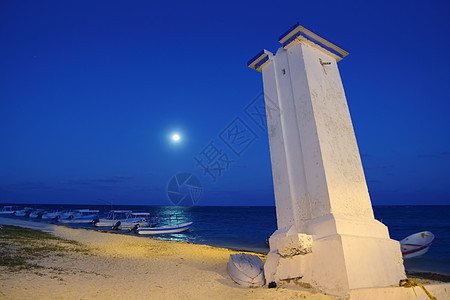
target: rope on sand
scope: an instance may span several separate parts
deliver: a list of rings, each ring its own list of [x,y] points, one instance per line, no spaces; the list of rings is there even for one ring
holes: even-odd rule
[[[414,287],[418,286],[422,288],[427,295],[431,300],[437,300],[437,298],[431,295],[423,285],[423,284],[415,282],[415,281],[407,279],[402,279],[401,281],[400,279],[399,285],[400,287],[404,287],[406,288],[411,287],[413,290],[417,298],[417,295],[414,289]]]

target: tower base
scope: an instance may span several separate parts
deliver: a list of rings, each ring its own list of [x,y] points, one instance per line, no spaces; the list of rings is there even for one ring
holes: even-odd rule
[[[297,278],[298,283],[311,287],[319,291],[337,295],[344,295],[351,290],[366,288],[397,286],[400,279],[406,278],[399,242],[389,238],[387,227],[376,220],[364,220],[347,217],[337,217],[331,214],[326,216],[314,219],[309,223],[309,228],[312,238],[311,252],[306,252],[294,255],[282,255],[286,253],[283,241],[288,241],[292,248],[292,240],[296,238],[291,229],[287,231],[277,230],[271,238],[271,251],[268,255],[265,266],[266,282],[279,282],[283,280]],[[305,248],[304,238],[305,234],[300,234],[300,248]]]

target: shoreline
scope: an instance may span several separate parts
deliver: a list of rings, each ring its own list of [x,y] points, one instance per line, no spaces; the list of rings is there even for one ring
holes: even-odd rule
[[[154,298],[171,299],[175,298],[200,299],[206,298],[223,299],[275,299],[290,299],[299,297],[309,299],[334,299],[334,297],[316,292],[310,289],[288,284],[269,290],[267,286],[256,288],[243,288],[232,281],[227,272],[226,267],[230,254],[243,252],[229,249],[183,242],[141,237],[79,228],[75,229],[65,226],[0,217],[0,224],[23,227],[48,233],[57,238],[55,246],[62,250],[53,251],[33,261],[39,268],[9,271],[1,267],[4,272],[0,272],[0,297],[7,299],[28,298],[37,297],[55,299],[68,298],[73,299],[110,297],[115,299],[142,298]],[[37,239],[29,243],[40,249],[45,241]],[[424,283],[419,276],[416,280],[426,284],[435,284],[444,282],[429,279]],[[265,254],[251,253],[260,257],[265,261]]]
[[[238,247],[228,246],[217,246],[215,245],[198,243],[186,241],[177,241],[160,238],[156,236],[142,236],[111,230],[102,229],[101,227],[96,228],[74,227],[61,223],[49,223],[10,217],[0,216],[0,224],[5,224],[9,222],[11,225],[16,224],[23,224],[14,226],[22,226],[27,228],[46,231],[50,230],[51,226],[58,226],[77,230],[80,229],[105,233],[115,234],[125,236],[132,236],[142,238],[148,238],[162,241],[179,242],[194,245],[201,245],[216,248],[226,249],[235,252],[243,252],[261,256],[267,256],[268,252],[264,252],[255,250],[243,249]],[[416,269],[410,271],[406,270],[407,274],[418,277],[422,276],[426,279],[434,280],[442,282],[450,282],[450,274],[432,271]]]
[[[123,232],[115,230],[109,230],[102,227],[73,227],[67,224],[61,223],[53,223],[41,221],[37,221],[28,219],[5,216],[0,216],[0,224],[8,225],[8,221],[1,221],[4,220],[11,220],[10,224],[21,224],[27,228],[39,230],[49,230],[50,226],[59,226],[77,230],[78,229],[92,230],[92,231],[115,234],[127,236],[132,236],[142,238],[147,238],[164,241],[181,242],[190,244],[195,245],[201,245],[210,246],[210,247],[227,249],[232,251],[239,252],[251,253],[257,255],[262,255],[266,256],[270,250],[264,251],[259,251],[255,249],[248,249],[230,246],[219,246],[211,244],[202,243],[198,243],[186,241],[171,240],[162,238],[160,238],[156,235],[140,235],[132,234],[127,232]],[[26,223],[33,223],[33,225],[29,224]],[[20,225],[12,225],[15,226],[22,226]]]
[[[30,228],[34,230],[42,230],[58,238],[54,246],[61,250],[50,252],[32,262],[37,268],[7,271],[7,267],[1,267],[0,278],[0,299],[23,299],[40,298],[59,299],[63,298],[76,299],[100,298],[125,299],[133,298],[142,299],[150,298],[173,299],[177,298],[190,299],[290,299],[298,297],[309,299],[333,299],[333,297],[318,293],[311,290],[293,286],[270,289],[266,286],[252,289],[242,287],[233,282],[227,273],[226,266],[230,255],[239,252],[223,248],[172,241],[101,232],[95,230],[77,229],[50,224],[39,223],[43,228],[37,229],[35,222],[0,218],[0,224]],[[43,248],[44,240],[37,239],[27,243],[25,246],[32,245],[38,249]],[[67,241],[73,241],[78,244],[68,244]],[[264,255],[259,256],[264,259]]]

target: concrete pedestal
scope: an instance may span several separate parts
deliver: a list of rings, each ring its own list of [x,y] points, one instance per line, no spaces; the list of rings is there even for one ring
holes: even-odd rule
[[[275,55],[265,49],[249,62],[249,66],[263,73],[266,107],[273,107],[274,102],[280,110],[270,112],[267,119],[277,214],[278,229],[270,238],[270,251],[265,268],[267,282],[295,278],[322,291],[335,294],[344,294],[353,289],[392,286],[397,284],[405,275],[399,243],[390,239],[388,229],[374,218],[358,148],[337,64],[348,53],[297,24],[280,37],[281,47]]]

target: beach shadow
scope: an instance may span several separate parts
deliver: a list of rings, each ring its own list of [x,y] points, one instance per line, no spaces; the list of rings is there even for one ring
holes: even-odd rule
[[[200,271],[201,272],[213,272],[219,275],[219,278],[215,279],[215,281],[226,287],[244,289],[242,290],[247,290],[248,288],[241,286],[233,281],[229,275],[228,276],[227,265],[228,261],[224,261],[224,263],[215,263],[209,264],[207,263],[203,264],[199,264],[193,261],[184,261],[183,263]]]

